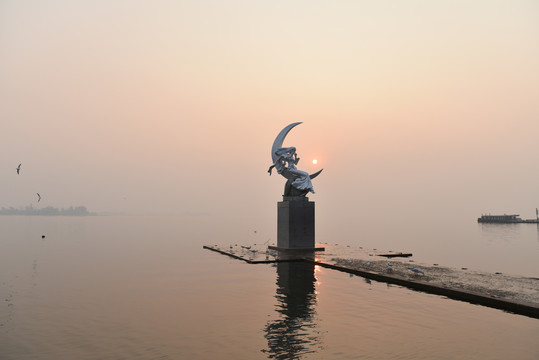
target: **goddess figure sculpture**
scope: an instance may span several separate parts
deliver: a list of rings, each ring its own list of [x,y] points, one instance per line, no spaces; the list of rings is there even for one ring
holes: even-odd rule
[[[310,175],[306,172],[300,170],[295,167],[301,159],[297,157],[296,148],[294,147],[283,147],[276,150],[275,153],[277,160],[268,170],[269,174],[271,175],[272,170],[275,166],[277,173],[284,176],[288,179],[287,184],[300,191],[299,193],[291,194],[292,189],[287,189],[285,184],[285,196],[292,196],[297,195],[301,196],[302,192],[304,196],[308,192],[315,193],[311,181]],[[291,174],[292,180],[290,177]]]
[[[296,166],[300,159],[297,155],[295,147],[281,147],[284,139],[290,130],[302,122],[298,122],[289,125],[282,130],[274,141],[271,154],[273,163],[268,170],[270,176],[274,167],[277,171],[283,177],[287,178],[284,191],[284,196],[304,196],[309,192],[314,193],[314,189],[310,180],[319,175],[322,170],[310,175],[306,172],[299,170]]]

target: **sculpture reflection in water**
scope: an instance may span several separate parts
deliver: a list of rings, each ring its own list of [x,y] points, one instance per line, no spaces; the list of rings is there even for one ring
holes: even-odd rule
[[[317,328],[317,321],[315,308],[316,304],[314,265],[302,262],[276,263],[277,271],[276,310],[279,314],[280,319],[269,321],[265,327],[265,336],[268,342],[268,349],[262,351],[271,359],[299,359],[304,354],[319,351],[321,343]]]

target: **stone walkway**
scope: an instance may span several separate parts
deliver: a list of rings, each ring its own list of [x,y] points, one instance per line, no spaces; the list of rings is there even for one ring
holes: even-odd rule
[[[222,247],[217,245],[205,246],[205,248],[251,263],[268,263],[290,261],[306,261],[337,270],[352,273],[379,281],[383,281],[393,283],[423,291],[444,295],[454,298],[520,313],[534,317],[539,317],[539,278],[534,278],[496,273],[479,272],[463,268],[459,269],[447,267],[436,264],[426,264],[416,263],[412,257],[399,257],[387,258],[381,255],[386,254],[408,253],[408,251],[387,251],[334,244],[323,244],[317,244],[317,247],[324,247],[325,251],[313,253],[297,253],[279,252],[267,248],[268,244],[233,244],[228,247]],[[423,273],[413,272],[412,268],[420,269]],[[386,265],[391,262],[391,269]]]
[[[440,266],[428,265],[406,262],[393,259],[389,261],[392,265],[392,271],[387,270],[388,260],[370,260],[370,266],[366,266],[367,261],[354,259],[351,263],[349,259],[338,258],[334,258],[331,262],[344,268],[359,270],[366,270],[382,274],[395,275],[414,281],[420,281],[455,289],[460,289],[498,298],[502,298],[518,302],[533,304],[539,307],[539,279],[494,273],[489,273],[458,269]],[[415,273],[409,268],[419,268],[425,274]]]

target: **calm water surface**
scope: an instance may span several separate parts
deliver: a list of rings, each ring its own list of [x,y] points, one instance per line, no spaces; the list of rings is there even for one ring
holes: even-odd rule
[[[202,249],[202,244],[228,244],[267,239],[263,226],[255,235],[240,222],[211,218],[132,217],[0,217],[0,359],[383,359],[539,359],[539,320],[422,293],[304,264],[251,265]],[[414,244],[415,238],[406,243],[427,258],[432,254],[440,264],[457,265],[472,262],[482,269],[499,268],[509,255],[502,250],[509,248],[528,249],[516,259],[510,250],[511,262],[518,263],[537,258],[537,228],[532,225],[517,227],[478,227],[474,224],[464,230],[467,244],[455,242],[440,255],[427,244]],[[416,236],[442,238],[449,236],[447,229],[419,229]],[[508,273],[538,274],[536,265],[507,267]],[[465,246],[474,256],[462,259],[447,249]],[[392,244],[383,239],[389,247],[402,244],[402,237]],[[477,256],[485,253],[497,261]],[[407,229],[400,229],[400,234],[407,234]]]

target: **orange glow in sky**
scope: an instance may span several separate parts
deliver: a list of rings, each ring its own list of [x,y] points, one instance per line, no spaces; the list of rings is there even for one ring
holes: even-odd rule
[[[0,207],[30,206],[37,191],[43,196],[40,206],[66,207],[84,205],[91,211],[154,214],[208,213],[258,217],[273,230],[273,202],[280,197],[284,183],[277,175],[268,176],[271,145],[279,131],[292,122],[304,122],[286,137],[285,146],[296,146],[298,155],[306,160],[297,167],[310,173],[324,166],[324,172],[313,181],[320,233],[341,227],[362,216],[383,216],[388,212],[423,216],[424,212],[470,213],[520,211],[537,208],[539,168],[533,165],[539,152],[539,106],[539,37],[537,1],[412,2],[346,1],[242,2],[198,1],[155,3],[136,0],[128,2],[77,2],[59,0],[50,6],[34,6],[32,2],[5,0],[0,7],[0,49],[0,116],[2,129],[0,178],[4,187]],[[243,193],[254,197],[249,207],[236,198]],[[23,162],[24,174],[13,178],[12,168]]]

